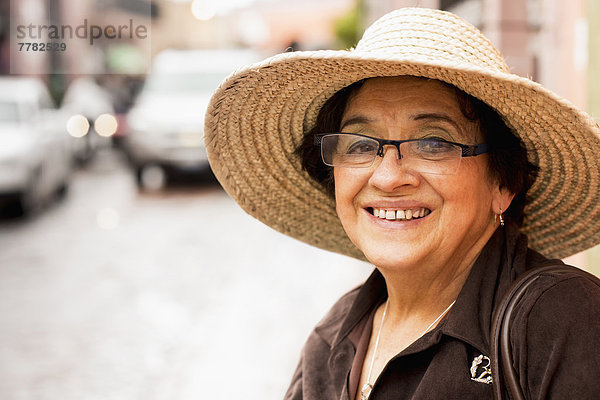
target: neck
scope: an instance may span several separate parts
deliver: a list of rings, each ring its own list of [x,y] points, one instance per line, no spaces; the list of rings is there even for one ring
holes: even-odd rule
[[[400,324],[408,320],[431,321],[431,316],[437,316],[457,298],[479,254],[493,233],[495,229],[482,236],[476,244],[461,254],[441,260],[429,260],[418,266],[399,268],[378,268],[386,281],[389,303],[388,319],[391,325]]]
[[[436,277],[431,280],[422,279],[419,281],[413,280],[409,282],[398,281],[390,279],[384,275],[388,289],[388,296],[389,308],[387,318],[390,326],[410,324],[417,331],[422,330],[422,326],[430,323],[451,304],[455,301],[462,288],[471,268],[464,270],[458,275],[450,277]]]

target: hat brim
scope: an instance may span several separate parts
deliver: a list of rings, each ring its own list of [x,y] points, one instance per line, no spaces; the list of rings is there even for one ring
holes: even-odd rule
[[[372,54],[366,57],[351,51],[325,51],[284,53],[238,71],[225,80],[215,93],[207,110],[205,125],[205,138],[210,164],[217,178],[229,195],[235,199],[246,212],[278,231],[320,248],[363,259],[364,255],[348,239],[336,214],[334,200],[327,195],[324,189],[303,170],[300,159],[294,153],[304,135],[315,123],[317,114],[327,99],[340,89],[356,81],[369,77],[411,75],[441,80],[457,87],[493,107],[524,142],[531,160],[540,167],[539,174],[529,193],[522,230],[529,238],[530,247],[549,257],[563,258],[600,243],[600,130],[594,120],[568,102],[533,81],[513,74],[484,70],[467,65],[440,63],[427,57],[399,58]]]

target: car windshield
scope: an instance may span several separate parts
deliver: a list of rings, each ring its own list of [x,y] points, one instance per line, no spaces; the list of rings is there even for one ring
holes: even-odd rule
[[[147,80],[145,90],[153,92],[211,92],[215,90],[222,81],[228,74],[223,72],[218,73],[193,74],[172,74],[150,75]]]
[[[13,102],[0,100],[0,123],[13,122],[18,122],[21,120],[21,116],[19,112],[19,108],[17,103]]]

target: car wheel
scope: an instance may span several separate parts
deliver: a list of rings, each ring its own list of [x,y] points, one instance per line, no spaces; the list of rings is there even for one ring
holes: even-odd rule
[[[164,168],[158,165],[154,164],[151,164],[138,167],[136,171],[136,180],[139,188],[141,189],[155,191],[163,189],[167,183],[167,176],[166,172]]]
[[[65,180],[65,182],[62,182],[55,192],[56,196],[57,199],[61,200],[65,198],[68,192],[68,184]]]

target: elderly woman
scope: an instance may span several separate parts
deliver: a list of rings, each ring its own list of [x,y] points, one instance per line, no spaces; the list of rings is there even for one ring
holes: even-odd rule
[[[450,13],[424,9],[402,9],[384,16],[368,29],[355,50],[286,53],[251,66],[230,76],[214,94],[206,119],[207,148],[213,170],[225,189],[247,212],[281,232],[321,248],[369,261],[376,268],[365,284],[342,297],[309,336],[286,399],[491,399],[490,328],[495,307],[516,277],[533,268],[561,262],[545,257],[561,258],[600,243],[600,130],[590,117],[536,83],[510,73],[501,56],[478,30]],[[527,399],[600,399],[600,288],[592,280],[569,273],[548,273],[531,285],[512,319],[510,345],[516,371]]]

